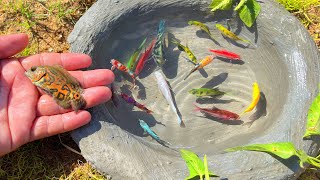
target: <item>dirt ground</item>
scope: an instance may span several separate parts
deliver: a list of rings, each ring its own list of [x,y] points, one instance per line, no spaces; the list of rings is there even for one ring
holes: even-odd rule
[[[28,34],[30,38],[29,46],[21,53],[17,56],[25,56],[42,52],[68,52],[69,48],[67,41],[67,37],[72,30],[76,22],[83,14],[96,0],[0,0],[0,35],[24,32]],[[104,179],[108,178],[100,174],[89,165],[82,156],[72,152],[64,147],[60,142],[58,136],[48,138],[25,145],[14,152],[0,158],[0,179]],[[320,47],[320,6],[314,6],[299,12],[292,12],[296,17],[300,19],[304,26],[309,30],[310,34],[314,39],[319,49]],[[63,142],[74,149],[80,151],[68,133],[60,135]],[[300,177],[302,179],[319,179],[320,175],[309,171]]]

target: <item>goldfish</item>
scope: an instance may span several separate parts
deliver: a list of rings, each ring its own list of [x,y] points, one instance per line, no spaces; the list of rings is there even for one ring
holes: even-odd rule
[[[24,73],[31,81],[35,85],[46,92],[48,94],[52,96],[56,103],[60,106],[65,109],[71,108],[77,112],[80,109],[84,109],[86,105],[86,102],[82,95],[81,95],[84,91],[79,82],[64,69],[58,65],[52,66],[34,66],[30,69]]]
[[[206,32],[210,37],[210,38],[214,40],[214,39],[210,31],[208,26],[198,21],[188,21],[189,26],[190,25],[193,25],[198,27],[202,30]]]
[[[209,49],[210,52],[212,52],[217,56],[223,57],[226,58],[233,60],[238,60],[242,59],[239,57],[241,56],[237,54],[226,50],[221,50]]]
[[[200,111],[201,113],[209,115],[222,120],[239,120],[239,116],[240,117],[238,114],[225,110],[224,110],[214,107],[212,109],[206,108],[201,108],[194,104],[195,108],[195,111]]]
[[[216,24],[216,28],[221,31],[221,32],[224,36],[236,41],[238,41],[239,40],[249,44],[251,44],[251,42],[247,40],[241,38],[237,36],[237,35],[230,31],[222,25],[220,24]]]
[[[142,70],[144,66],[146,61],[149,57],[152,51],[153,46],[154,47],[156,40],[157,39],[154,39],[146,50],[142,54],[139,60],[138,61],[135,71],[135,75],[137,76]]]
[[[164,47],[164,39],[165,25],[165,21],[163,20],[161,20],[159,24],[157,36],[157,39],[153,50],[152,55],[158,67],[162,67],[164,63],[165,63],[163,45]]]
[[[154,112],[150,110],[143,105],[137,102],[134,98],[129,96],[129,95],[122,93],[119,95],[128,103],[132,104],[142,110],[148,113],[149,114],[153,113]]]
[[[179,123],[180,127],[185,127],[185,126],[182,120],[178,114],[177,109],[174,104],[170,89],[170,88],[165,78],[161,72],[159,71],[161,70],[158,70],[154,72],[154,76],[155,75],[157,81],[158,87],[160,90],[162,94],[165,98],[169,104],[171,108],[174,112]]]
[[[192,52],[187,45],[185,46],[178,42],[179,41],[173,40],[172,39],[172,43],[176,44],[179,50],[184,52],[187,53],[188,56],[192,63],[195,65],[198,63],[197,60],[197,59],[193,53]]]
[[[252,100],[250,105],[245,109],[241,115],[242,115],[253,110],[256,106],[259,101],[260,97],[260,90],[258,85],[257,82],[254,82],[252,86],[253,86],[252,95]]]
[[[134,86],[135,86],[135,77],[134,73],[125,66],[118,61],[119,60],[112,59],[110,62],[112,65],[111,69],[112,71],[116,68],[121,71],[126,73],[130,76],[132,77]]]
[[[197,97],[212,96],[223,95],[226,93],[221,91],[220,92],[219,88],[209,89],[211,88],[201,88],[197,89],[192,89],[188,91],[191,94],[196,96]]]
[[[171,144],[167,142],[160,139],[160,137],[153,131],[151,129],[148,124],[144,121],[140,119],[139,118],[139,123],[141,127],[142,127],[145,132],[146,132],[154,139],[159,143],[165,146],[169,145]]]
[[[184,79],[185,80],[194,72],[197,70],[198,70],[206,66],[207,65],[212,62],[215,56],[211,55],[209,56],[207,56],[203,59],[197,64],[195,66],[187,75]]]
[[[140,45],[134,52],[131,56],[128,62],[127,66],[129,70],[133,71],[134,68],[135,70],[136,62],[137,58],[145,44],[147,38],[145,38]]]

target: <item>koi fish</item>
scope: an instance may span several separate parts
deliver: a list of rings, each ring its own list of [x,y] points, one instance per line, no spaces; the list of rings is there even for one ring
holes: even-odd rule
[[[180,126],[181,127],[185,127],[185,126],[182,120],[178,114],[177,109],[174,104],[173,101],[172,94],[171,96],[170,88],[165,78],[161,72],[162,71],[158,70],[154,72],[154,76],[155,75],[157,81],[158,87],[160,90],[162,94],[165,98],[176,115],[178,122]]]
[[[240,60],[240,55],[237,54],[229,51],[223,50],[221,50],[209,49],[210,52],[212,52],[217,56],[218,56],[226,58],[233,60]]]
[[[110,62],[112,65],[111,69],[112,71],[116,68],[121,71],[126,73],[130,76],[132,77],[134,86],[135,86],[135,78],[134,73],[125,66],[118,61],[114,59],[113,58]]]
[[[52,96],[56,103],[63,108],[66,109],[72,108],[76,112],[80,109],[84,109],[86,105],[86,102],[82,95],[84,91],[79,81],[72,76],[62,67],[58,65],[52,66],[32,66],[29,70],[24,73],[30,79],[33,84],[43,90],[48,94]]]
[[[196,96],[197,97],[212,96],[223,95],[226,93],[221,91],[220,92],[219,88],[209,89],[211,88],[201,88],[197,89],[192,89],[188,91],[191,94]]]
[[[212,109],[206,108],[201,108],[194,104],[195,108],[195,111],[200,111],[201,113],[209,115],[222,120],[239,120],[239,116],[240,117],[238,114],[225,110],[224,110],[214,107]]]
[[[187,53],[188,56],[191,62],[195,65],[198,63],[197,60],[197,59],[193,53],[192,52],[187,45],[185,46],[178,42],[179,41],[173,40],[172,39],[172,43],[176,44],[179,50],[184,52]]]
[[[206,32],[210,37],[210,38],[214,40],[214,39],[210,31],[208,26],[198,21],[188,21],[189,26],[190,25],[193,25],[198,27],[202,30]]]
[[[137,102],[137,100],[136,102],[134,98],[129,96],[129,95],[122,93],[120,94],[123,99],[128,103],[132,104],[142,110],[148,113],[149,114],[153,113],[152,111],[147,108],[143,105]]]
[[[159,143],[165,146],[169,145],[171,144],[167,142],[160,139],[160,137],[153,131],[151,129],[146,122],[140,119],[139,118],[139,123],[141,127],[142,127],[144,131],[148,133],[149,135]]]
[[[221,31],[221,32],[224,36],[236,41],[238,41],[239,40],[249,44],[251,44],[251,42],[247,40],[241,38],[237,36],[237,35],[230,31],[222,25],[220,24],[216,24],[216,28]]]
[[[195,66],[187,75],[184,79],[185,80],[194,72],[197,70],[198,70],[204,67],[213,61],[213,60],[215,56],[211,55],[209,56],[207,56],[196,65]]]
[[[260,97],[260,90],[258,85],[257,82],[254,82],[253,84],[252,99],[251,103],[244,111],[240,116],[241,116],[246,113],[252,111],[256,106],[259,101]]]
[[[147,38],[145,38],[140,45],[134,52],[131,56],[129,60],[127,65],[128,69],[132,71],[134,70],[136,65],[136,61],[142,49],[145,44]]]
[[[146,62],[146,61],[149,57],[152,51],[153,46],[154,47],[156,40],[157,39],[154,39],[146,50],[142,54],[139,60],[138,61],[135,71],[135,75],[137,76],[142,70]]]
[[[157,36],[157,39],[153,50],[152,55],[158,67],[162,67],[165,62],[164,56],[164,52],[163,48],[164,44],[163,43],[164,39],[165,25],[165,21],[163,20],[161,20],[159,24]]]

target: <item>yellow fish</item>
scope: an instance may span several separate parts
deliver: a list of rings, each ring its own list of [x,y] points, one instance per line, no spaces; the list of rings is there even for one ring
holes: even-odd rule
[[[251,103],[244,111],[240,116],[244,114],[253,110],[256,106],[259,101],[260,97],[260,90],[258,85],[256,81],[255,83],[254,81],[253,86],[252,99]]]
[[[197,64],[197,59],[193,53],[192,52],[187,45],[185,46],[178,42],[179,41],[173,40],[171,42],[177,45],[177,46],[180,51],[185,51],[183,52],[187,53],[188,56],[190,60],[193,64]]]
[[[187,75],[184,79],[185,80],[194,72],[197,70],[198,70],[204,67],[212,62],[215,56],[211,55],[209,56],[207,56],[203,59],[197,64],[195,66]]]
[[[211,34],[211,33],[208,26],[198,21],[188,21],[189,26],[190,25],[193,25],[199,27],[200,29],[204,31],[209,35],[211,39],[215,40]]]
[[[34,66],[24,74],[31,80],[31,82],[35,85],[43,90],[48,94],[52,96],[57,103],[57,104],[66,109],[71,108],[77,112],[80,109],[84,109],[86,105],[86,101],[82,96],[83,90],[79,82],[64,69],[58,65],[52,66]]]
[[[237,35],[230,31],[222,25],[217,23],[216,26],[217,29],[220,30],[223,35],[233,40],[237,41],[239,41],[237,40],[242,41],[246,43],[251,44],[251,42],[247,40],[241,38],[237,36]]]

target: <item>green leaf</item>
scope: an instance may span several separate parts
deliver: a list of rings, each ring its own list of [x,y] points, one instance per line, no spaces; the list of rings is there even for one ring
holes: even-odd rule
[[[233,1],[234,0],[213,0],[209,6],[209,8],[212,8],[211,11],[215,11],[219,9],[222,10],[227,10],[231,9],[231,8]]]
[[[240,1],[240,3],[239,3],[241,6],[238,11],[240,18],[244,23],[246,26],[251,27],[255,21],[260,12],[261,8],[259,3],[256,2],[256,0],[247,0],[242,6]],[[236,7],[237,8],[239,5]]]
[[[207,157],[208,156],[204,155],[204,162],[205,174],[205,178],[206,180],[210,180],[208,166]]]
[[[236,11],[240,9],[247,1],[248,0],[240,0],[239,4],[234,8],[234,11]]]
[[[188,179],[186,180],[194,178],[198,175],[201,180],[205,174],[205,166],[201,159],[194,153],[191,151],[186,150],[182,149],[180,151],[182,157],[185,161],[189,170],[189,176],[185,179]],[[208,170],[209,176],[212,176],[219,177],[216,175],[210,171],[209,172]]]
[[[227,149],[224,151],[228,152],[243,151],[241,150],[252,151],[266,152],[277,156],[281,158],[286,159],[290,158],[290,157],[295,155],[299,157],[299,155],[296,150],[296,149],[293,144],[294,143],[288,142],[277,142],[279,143],[261,144],[256,144],[245,146],[240,146],[232,148]]]
[[[304,138],[309,138],[312,136],[316,135],[320,135],[320,128],[319,126],[320,122],[319,117],[320,119],[320,92],[315,99],[313,101],[310,107],[308,112],[307,123],[306,131],[303,137]]]

